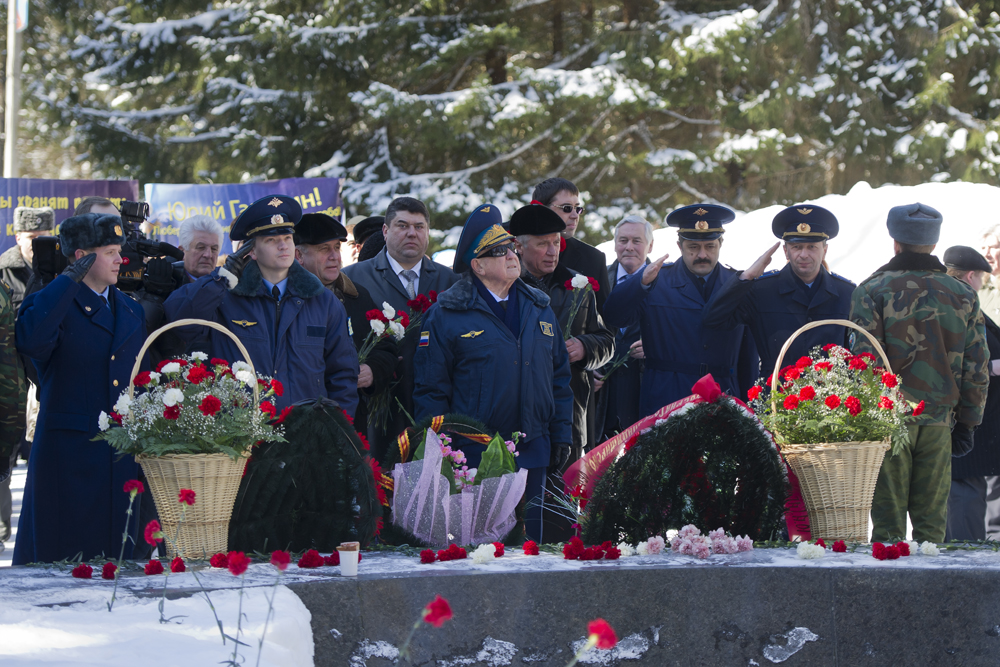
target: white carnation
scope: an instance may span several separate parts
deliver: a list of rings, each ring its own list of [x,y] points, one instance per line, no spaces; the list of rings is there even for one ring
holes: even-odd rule
[[[158,384],[162,374],[155,372],[150,372],[150,384],[154,385]]]
[[[161,373],[166,374],[176,373],[180,372],[181,368],[180,364],[176,362],[172,362],[165,365],[161,368]]]
[[[401,341],[405,335],[405,329],[400,322],[393,321],[389,323],[389,328],[392,334],[396,339],[397,341]]]
[[[387,302],[383,302],[383,313],[387,319],[391,320],[396,316],[396,312],[391,305]]]
[[[371,320],[370,325],[376,336],[381,336],[384,332],[386,328],[386,324],[379,320]]]
[[[825,548],[819,545],[806,542],[801,542],[797,548],[797,556],[801,559],[818,559],[824,557],[825,553]]]
[[[101,431],[105,431],[109,428],[110,424],[110,420],[108,415],[103,411],[100,412],[98,423]]]
[[[642,556],[649,555],[648,542],[639,542],[636,548],[636,554]]]
[[[580,289],[585,287],[589,285],[589,280],[585,275],[579,274],[572,278],[571,284],[574,289]]]
[[[472,562],[478,564],[483,564],[495,560],[495,555],[496,547],[492,544],[489,543],[478,546],[472,555]]]
[[[620,557],[627,557],[632,556],[636,554],[636,550],[632,546],[626,542],[620,542],[617,546],[620,552]]]
[[[931,556],[937,556],[941,553],[938,548],[934,543],[928,541],[924,541],[920,546],[920,553],[924,555]]]
[[[162,399],[165,406],[172,407],[184,401],[184,393],[180,389],[174,388],[170,388],[165,391]]]
[[[122,416],[126,416],[130,414],[130,408],[132,401],[127,392],[120,394],[120,396],[113,407],[115,412]]]
[[[208,355],[205,352],[196,351],[191,354],[191,360],[205,361],[208,359]]]
[[[920,546],[918,542],[914,541],[907,541],[909,547],[910,553],[912,555],[918,554]]]
[[[231,369],[234,374],[238,373],[242,371],[251,371],[251,367],[250,364],[244,361],[238,361],[233,363]]]
[[[239,370],[241,371],[235,372],[235,376],[237,379],[245,384],[252,386],[256,381],[254,374],[248,370]]]

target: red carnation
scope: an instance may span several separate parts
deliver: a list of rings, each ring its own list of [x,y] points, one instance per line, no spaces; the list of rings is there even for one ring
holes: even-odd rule
[[[178,495],[179,503],[186,504],[190,506],[195,504],[196,493],[192,490],[188,489],[181,489]]]
[[[877,360],[875,356],[870,352],[864,352],[857,356],[867,359],[872,362],[876,362]]]
[[[804,356],[799,358],[795,365],[797,368],[802,369],[810,367],[813,364],[813,360],[809,356]]]
[[[111,580],[115,578],[117,570],[118,569],[116,564],[112,562],[108,562],[103,565],[102,571],[102,579]]]
[[[151,520],[146,526],[144,530],[144,538],[147,543],[154,546],[157,542],[163,541],[160,523],[156,520]]]
[[[400,312],[397,318],[401,326],[405,328],[409,326],[410,323],[408,314],[404,312]]]
[[[614,647],[618,641],[614,629],[604,620],[599,618],[590,622],[587,627],[588,639],[594,642],[597,648],[606,650]]]
[[[756,400],[761,392],[761,387],[757,386],[752,386],[748,391],[748,400]]]
[[[846,553],[846,545],[844,540],[838,540],[833,543],[832,551],[836,553]]]
[[[878,406],[879,408],[888,409],[892,409],[894,404],[892,400],[885,396],[882,396],[879,401]]]
[[[574,536],[564,546],[562,551],[564,555],[564,559],[573,560],[580,559],[584,553],[585,549],[582,541],[578,536]]]
[[[287,417],[291,412],[294,406],[286,406],[281,412],[278,416],[275,422],[275,425],[283,423]]]
[[[291,558],[290,555],[287,551],[277,550],[271,553],[270,563],[280,571],[284,571],[290,563]]]
[[[816,395],[815,389],[811,386],[806,386],[801,389],[798,396],[801,401],[805,401],[814,399]]]
[[[121,415],[114,411],[109,414],[109,418],[115,422],[116,424],[121,425],[123,419]]]
[[[214,568],[226,568],[228,565],[228,559],[227,554],[219,552],[213,555],[210,559],[210,566]]]
[[[845,407],[847,408],[851,416],[857,416],[862,410],[860,401],[857,397],[849,396],[844,402]]]
[[[873,557],[879,560],[886,560],[886,553],[885,555],[886,547],[881,543],[877,542],[872,544],[872,553]]]
[[[497,558],[503,557],[505,553],[504,548],[504,544],[501,542],[494,542],[492,543],[495,548],[494,557]]]
[[[330,556],[322,556],[324,566],[340,566],[340,557],[339,552],[335,549]],[[360,561],[360,551],[359,553],[359,563]]]
[[[857,356],[850,359],[849,364],[849,369],[854,370],[859,370],[863,371],[867,369],[868,365],[866,361],[860,356]]]
[[[178,363],[181,367],[185,367],[188,366],[188,361],[183,359],[174,359],[173,362]]]
[[[170,568],[171,573],[182,573],[186,571],[186,567],[184,562],[182,558],[178,556],[171,561]]]
[[[366,320],[371,321],[376,320],[388,323],[388,320],[382,311],[377,309],[373,309],[366,312]]]
[[[142,493],[145,491],[144,486],[142,482],[138,480],[129,480],[124,484],[123,491],[130,494],[133,492],[137,493]]]
[[[819,362],[815,364],[814,369],[822,371],[830,371],[832,368],[832,363],[824,361],[825,362]]]
[[[300,559],[297,564],[299,568],[306,569],[318,568],[324,565],[323,557],[315,549],[311,549],[306,551]]]
[[[259,406],[260,410],[264,413],[268,415],[270,419],[274,419],[277,411],[274,405],[268,401],[262,401]]]
[[[144,567],[144,571],[146,575],[155,575],[162,574],[164,570],[163,564],[157,559],[151,559]]]
[[[164,409],[163,415],[165,419],[170,420],[175,420],[179,418],[179,414],[181,409],[180,404],[172,406],[169,406]]]
[[[822,349],[824,352],[828,352],[833,349],[839,346],[837,345],[832,343],[823,346]]]
[[[142,387],[148,384],[151,380],[150,371],[143,371],[138,373],[133,380],[133,384],[137,387]]]
[[[435,552],[431,549],[426,549],[420,552],[420,562],[423,564],[429,564],[435,562],[436,558]]]
[[[225,360],[217,358],[210,358],[210,364],[214,366],[222,366],[228,368],[228,362]]]
[[[891,545],[886,547],[885,548],[884,552],[886,560],[894,560],[900,558],[900,552],[899,548],[895,545]]]
[[[910,556],[910,545],[906,542],[898,542],[894,547],[898,549],[900,556],[906,557]]]
[[[572,279],[569,279],[564,282],[564,288],[569,291],[571,291],[574,289],[572,283]]]
[[[199,410],[206,416],[212,417],[221,410],[222,405],[220,399],[212,395],[206,395],[199,405]]]
[[[426,606],[423,611],[423,620],[433,625],[434,627],[439,628],[447,621],[453,617],[453,612],[447,600],[438,594],[435,599]]]
[[[783,372],[783,375],[786,380],[793,380],[797,379],[801,377],[801,371],[797,368],[793,367]]]
[[[196,365],[191,368],[187,375],[187,379],[194,384],[199,384],[206,379],[214,377],[212,373],[208,371],[201,365]]]
[[[93,568],[85,563],[81,563],[72,569],[71,574],[74,578],[87,579],[92,579]]]
[[[240,576],[244,574],[248,567],[251,561],[243,552],[230,551],[227,556],[227,566],[230,572],[235,576]]]
[[[788,410],[792,410],[796,409],[799,405],[799,398],[795,395],[790,395],[785,398],[783,403],[783,407]]]
[[[155,369],[156,372],[161,372],[163,367],[165,367],[169,362],[170,364],[172,360],[165,359],[160,361],[157,365]]]
[[[428,291],[428,296],[429,300],[432,304],[437,302],[438,294],[438,292],[433,290]]]
[[[539,555],[539,551],[538,544],[531,540],[527,540],[523,545],[523,553],[526,555]]]
[[[607,560],[616,560],[620,558],[621,552],[616,546],[612,546],[606,549],[604,558]]]
[[[924,411],[925,403],[922,399],[913,410],[912,416],[919,416]]]
[[[564,252],[566,248],[567,244],[565,239],[566,238],[560,237],[560,253]]]
[[[889,388],[895,388],[898,384],[898,377],[892,373],[886,372],[881,376],[882,383]]]
[[[599,291],[600,287],[598,281],[594,278],[588,276],[588,281],[592,289],[595,293]]]
[[[839,396],[835,395],[831,395],[826,398],[824,402],[827,407],[831,409],[837,409],[841,404],[841,400]]]
[[[284,391],[283,384],[279,381],[273,378],[270,383],[270,388],[274,391],[275,395],[279,397],[283,396]]]
[[[815,544],[824,548],[826,548],[826,545],[823,539],[820,538],[816,539]]]

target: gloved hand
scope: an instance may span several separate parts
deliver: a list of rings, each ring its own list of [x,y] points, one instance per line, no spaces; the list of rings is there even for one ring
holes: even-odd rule
[[[61,274],[68,277],[76,283],[80,283],[87,274],[97,259],[97,255],[93,252],[78,259],[64,269]]]
[[[952,446],[952,456],[957,458],[969,454],[972,450],[974,445],[973,434],[973,430],[964,424],[958,422],[952,430],[951,438]]]
[[[571,453],[571,445],[563,443],[553,443],[550,448],[550,462],[548,471],[552,473],[561,471],[568,461]]]
[[[167,296],[175,289],[176,285],[173,278],[173,266],[171,262],[163,258],[152,258],[146,265],[145,274],[143,278],[143,284],[147,291],[162,296]]]
[[[249,260],[249,256],[255,244],[251,240],[244,243],[239,250],[229,255],[224,264],[223,268],[235,277],[237,283],[245,267]],[[231,283],[229,289],[233,289],[237,286]]]

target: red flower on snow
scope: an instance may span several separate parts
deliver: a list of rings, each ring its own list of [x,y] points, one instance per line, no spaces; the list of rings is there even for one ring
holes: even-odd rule
[[[453,618],[453,612],[447,600],[439,595],[437,595],[434,600],[425,607],[422,614],[424,620],[439,629],[445,622]]]
[[[839,396],[835,395],[831,395],[826,398],[824,402],[827,407],[831,409],[837,409],[841,404],[841,400]]]
[[[222,405],[220,399],[212,395],[207,395],[201,402],[198,409],[206,416],[213,416],[221,410]]]
[[[284,571],[290,563],[290,555],[287,551],[277,550],[271,553],[270,563],[280,571]]]
[[[910,545],[906,542],[898,542],[894,547],[898,549],[900,556],[906,557],[910,556]]]
[[[788,410],[795,410],[799,405],[799,398],[795,395],[789,395],[784,399],[783,403],[783,407]]]
[[[886,548],[884,544],[877,542],[872,544],[872,553],[873,557],[879,560],[886,560]]]
[[[179,418],[179,414],[181,409],[180,405],[175,405],[173,406],[169,406],[164,409],[163,415],[165,419],[170,420],[175,420]]]
[[[564,555],[564,559],[571,560],[578,560],[583,556],[585,549],[582,541],[578,536],[574,536],[564,546],[562,551]]]
[[[71,574],[75,578],[88,579],[92,579],[93,568],[85,563],[81,563],[72,569]]]
[[[614,546],[610,546],[605,550],[605,554],[604,558],[607,560],[616,560],[620,558],[621,553],[619,549]]]
[[[158,559],[151,559],[144,567],[144,571],[146,575],[156,575],[161,574],[165,571],[163,565]]]
[[[213,374],[200,365],[196,365],[191,368],[187,375],[187,379],[194,384],[199,384],[206,379],[213,378]]]
[[[240,576],[245,573],[251,561],[243,552],[230,551],[227,556],[227,567],[234,576]]]
[[[839,540],[835,541],[832,547],[832,551],[836,553],[846,553],[846,544],[844,540]]]
[[[178,556],[171,561],[170,568],[171,573],[182,573],[186,571],[186,567],[184,562],[182,558]]]
[[[420,552],[420,562],[423,564],[429,564],[435,562],[436,558],[435,552],[431,549],[426,549]]]
[[[270,388],[274,391],[275,395],[279,397],[283,396],[284,391],[283,384],[279,381],[273,378],[270,383]]]
[[[123,491],[126,493],[142,493],[145,491],[144,486],[142,482],[138,480],[129,480],[124,484]]]
[[[539,551],[538,544],[532,540],[527,540],[523,545],[523,553],[526,555],[539,555]]]
[[[879,401],[878,406],[879,408],[888,409],[892,409],[894,405],[892,400],[885,396],[882,396]]]
[[[857,416],[862,410],[860,401],[857,397],[849,396],[844,402],[845,407],[847,408],[851,416]]]
[[[190,506],[195,504],[196,493],[192,490],[188,489],[181,489],[178,495],[179,503],[186,504]]]
[[[210,566],[214,568],[227,568],[228,564],[228,559],[227,554],[219,552],[213,555],[210,559]]]
[[[160,523],[156,520],[151,520],[146,526],[144,530],[144,538],[147,543],[154,546],[157,542],[163,541]]]
[[[818,538],[815,542],[815,544],[824,548],[826,548],[826,545],[824,541],[820,538]]]
[[[898,384],[898,380],[897,376],[889,372],[885,372],[881,377],[882,382],[885,386],[889,388],[895,388]]]
[[[912,416],[918,416],[923,413],[925,407],[925,403],[922,399],[913,410]]]
[[[103,565],[102,571],[102,579],[109,580],[114,579],[118,568],[116,564],[112,562],[108,562]]]
[[[603,619],[599,618],[589,622],[587,630],[589,639],[593,641],[598,649],[603,649],[605,650],[613,648],[617,643],[617,637],[612,627]]]
[[[494,557],[497,558],[503,557],[505,552],[504,549],[504,544],[501,542],[492,542],[495,549]]]
[[[318,568],[324,565],[324,560],[317,550],[313,549],[310,549],[303,554],[297,564],[299,568],[308,569]]]
[[[761,392],[761,387],[757,386],[752,386],[748,391],[748,400],[756,400]]]
[[[323,556],[323,565],[328,566],[340,566],[340,559],[339,552],[335,549],[330,556]],[[359,553],[359,563],[360,561],[360,551]]]
[[[801,389],[798,396],[801,401],[805,401],[814,399],[816,395],[815,389],[811,386],[806,386]]]

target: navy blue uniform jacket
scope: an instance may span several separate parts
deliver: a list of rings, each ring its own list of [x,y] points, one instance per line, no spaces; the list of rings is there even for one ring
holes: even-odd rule
[[[25,297],[16,325],[18,352],[31,358],[38,371],[40,386],[40,409],[31,453],[13,563],[46,562],[71,558],[81,551],[85,560],[100,556],[117,557],[121,547],[129,496],[122,491],[125,482],[138,476],[138,466],[131,456],[120,457],[106,441],[90,442],[98,432],[98,417],[102,411],[110,413],[121,392],[127,389],[133,365],[145,339],[143,307],[113,287],[109,288],[114,314],[103,298],[85,285],[60,275],[43,289]],[[131,557],[132,543],[126,545],[125,558]],[[136,521],[129,528],[135,535]]]
[[[749,326],[761,360],[760,377],[766,377],[771,374],[781,348],[793,332],[809,322],[827,319],[848,319],[855,284],[824,269],[810,291],[794,274],[789,264],[782,269],[766,273],[754,281],[731,280],[714,295],[704,314],[704,326],[712,329],[727,330],[742,325]],[[785,366],[792,365],[815,346],[832,343],[846,345],[847,328],[839,325],[827,325],[804,332],[792,343],[783,362]]]
[[[731,331],[712,331],[703,326],[702,315],[706,302],[684,265],[682,260],[662,267],[655,281],[645,290],[641,284],[642,270],[616,286],[605,306],[605,320],[608,326],[619,328],[639,322],[645,357],[641,388],[640,416],[647,416],[664,406],[690,395],[692,387],[702,376],[710,372],[725,393],[741,396],[740,388],[752,379],[740,377],[749,373],[755,378],[757,362],[756,353],[742,325]],[[736,270],[717,264],[719,274],[713,285],[713,294],[735,276]]]
[[[278,304],[268,292],[256,262],[251,260],[246,266],[235,289],[230,291],[218,270],[176,290],[165,303],[168,321],[196,318],[220,323],[236,335],[247,349],[258,374],[274,377],[284,385],[284,396],[273,399],[278,410],[299,401],[326,397],[335,401],[353,418],[358,404],[357,381],[359,370],[357,353],[347,329],[347,316],[343,305],[318,279],[295,262],[289,270],[285,293],[280,303],[280,316],[275,325]],[[242,359],[242,354],[230,338],[212,328],[209,332],[211,356],[221,358],[231,363]],[[206,327],[183,327],[180,335],[193,339],[204,334]]]
[[[475,418],[507,440],[515,430],[528,434],[521,441],[517,463],[520,468],[539,468],[549,466],[551,444],[572,444],[573,395],[570,386],[570,365],[558,322],[549,305],[549,297],[518,279],[510,289],[517,289],[520,312],[520,335],[519,340],[492,311],[467,276],[439,296],[437,302],[426,314],[415,358],[415,419],[457,412]]]

